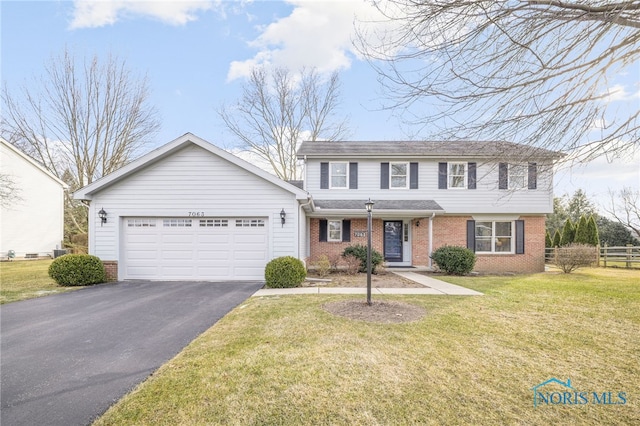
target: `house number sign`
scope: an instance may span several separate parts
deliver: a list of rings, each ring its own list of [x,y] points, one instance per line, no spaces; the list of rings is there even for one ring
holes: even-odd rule
[[[367,235],[367,231],[361,231],[357,230],[355,231],[354,232],[354,237],[366,237]]]
[[[201,211],[189,211],[188,214],[189,217],[201,217],[205,216],[205,213]]]

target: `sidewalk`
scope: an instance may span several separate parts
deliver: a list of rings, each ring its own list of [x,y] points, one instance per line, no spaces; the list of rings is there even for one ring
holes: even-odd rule
[[[425,288],[372,288],[371,290],[373,295],[389,295],[393,294],[400,295],[482,295],[482,293],[463,287],[455,285],[433,278],[413,272],[391,272],[397,275],[423,285]],[[297,288],[275,289],[262,289],[253,294],[253,296],[273,296],[291,294],[352,294],[365,295],[367,291],[366,287],[351,288],[345,287],[299,287]]]

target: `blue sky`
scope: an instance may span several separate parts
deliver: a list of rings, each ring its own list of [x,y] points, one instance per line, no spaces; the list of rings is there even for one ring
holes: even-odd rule
[[[213,1],[121,1],[1,1],[1,82],[12,90],[43,73],[43,65],[51,56],[60,54],[66,46],[79,55],[102,55],[110,52],[125,60],[134,73],[147,74],[152,95],[151,101],[161,114],[162,127],[156,138],[159,146],[187,132],[191,132],[223,148],[232,148],[236,142],[225,130],[216,113],[222,103],[232,104],[239,96],[244,77],[254,64],[272,64],[298,69],[303,66],[317,67],[319,71],[339,71],[342,84],[342,115],[349,115],[353,140],[390,140],[407,139],[403,125],[387,111],[380,111],[381,99],[376,75],[358,55],[351,43],[354,33],[354,18],[369,19],[377,15],[365,1],[245,1],[241,2]],[[605,196],[608,188],[617,189],[623,186],[640,187],[639,156],[610,162],[604,157],[586,166],[575,167],[571,172],[559,172],[555,194],[572,193],[579,187],[595,198]],[[640,67],[634,67],[629,78],[629,86],[622,89],[627,93],[640,93],[640,75],[634,75]],[[631,107],[640,108],[640,96],[631,101]]]

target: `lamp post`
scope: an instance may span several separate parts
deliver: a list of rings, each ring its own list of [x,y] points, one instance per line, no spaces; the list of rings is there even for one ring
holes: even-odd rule
[[[368,217],[367,226],[367,303],[370,307],[372,305],[371,296],[371,262],[372,240],[372,210],[374,203],[369,199],[365,204]]]

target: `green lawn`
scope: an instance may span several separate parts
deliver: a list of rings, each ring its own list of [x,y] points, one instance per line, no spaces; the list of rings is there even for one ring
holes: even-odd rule
[[[0,262],[0,304],[38,297],[51,294],[77,289],[79,287],[71,288],[58,286],[48,275],[48,268],[53,260],[31,260],[27,261]]]
[[[640,417],[640,277],[636,270],[586,269],[569,274],[553,273],[508,277],[458,277],[445,280],[484,292],[481,297],[431,296],[387,297],[423,306],[428,315],[418,322],[392,325],[371,324],[337,317],[321,309],[324,302],[353,298],[345,296],[291,296],[252,298],[231,312],[98,420],[97,425],[274,425],[527,424],[638,424]],[[619,392],[625,392],[626,404],[541,405],[534,409],[532,387],[553,377],[566,381],[569,377],[576,392],[612,392],[614,403]],[[564,391],[559,385],[549,385],[547,391]]]

